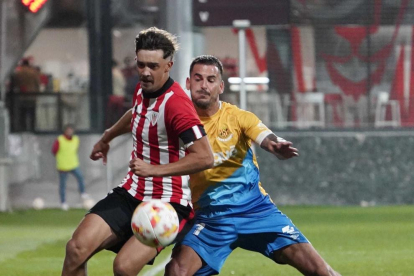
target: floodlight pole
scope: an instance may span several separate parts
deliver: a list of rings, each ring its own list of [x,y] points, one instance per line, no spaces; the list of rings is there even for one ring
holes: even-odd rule
[[[5,75],[5,67],[6,62],[4,62],[4,58],[6,57],[6,40],[7,34],[6,30],[7,18],[7,14],[6,16],[7,8],[6,10],[8,3],[4,2],[3,0],[0,4],[0,101],[6,102],[5,101],[6,94]]]
[[[239,67],[240,87],[239,91],[240,93],[240,108],[246,110],[246,90],[245,79],[244,81],[246,74],[246,38],[245,29],[250,27],[250,21],[248,20],[234,20],[233,23],[233,27],[237,28],[238,32],[239,52]]]

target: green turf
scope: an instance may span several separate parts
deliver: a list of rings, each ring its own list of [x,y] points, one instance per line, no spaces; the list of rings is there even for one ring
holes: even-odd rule
[[[414,206],[393,206],[364,208],[356,207],[289,207],[280,207],[293,221],[312,243],[319,252],[335,269],[341,272],[343,276],[372,276],[376,275],[387,276],[394,276],[413,275],[414,267],[412,259],[414,255]],[[63,261],[65,244],[84,214],[85,210],[72,210],[65,212],[58,210],[46,210],[40,211],[29,210],[10,213],[0,213],[0,275],[17,276],[59,275]],[[244,275],[248,276],[273,275],[287,276],[300,274],[290,267],[277,265],[271,261],[259,254],[237,249],[232,254],[227,260],[220,275]],[[89,275],[111,275],[114,254],[106,251],[93,257],[88,264]],[[156,264],[166,260],[171,249],[166,249],[157,260]],[[141,275],[153,275],[147,271],[154,268],[149,265]],[[155,275],[164,275],[162,271]]]

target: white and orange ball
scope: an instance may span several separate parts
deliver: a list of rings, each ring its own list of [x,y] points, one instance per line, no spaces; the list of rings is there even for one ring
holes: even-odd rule
[[[154,199],[149,201],[143,202],[137,207],[132,216],[131,227],[135,237],[141,242],[146,245],[153,247],[166,246],[172,243],[178,234],[179,226],[179,221],[178,216],[174,208],[167,202]]]

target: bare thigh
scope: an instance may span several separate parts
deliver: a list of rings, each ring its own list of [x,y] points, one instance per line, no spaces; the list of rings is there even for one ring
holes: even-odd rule
[[[115,244],[119,240],[102,218],[95,214],[88,214],[81,222],[73,234],[72,238],[68,242],[66,246],[66,254],[62,271],[62,276],[86,275],[86,263],[94,254],[105,248],[107,248]]]
[[[76,241],[76,244],[84,248],[88,252],[90,253],[90,257],[95,253],[108,248],[116,244],[119,240],[119,239],[109,226],[101,217],[97,215],[92,213],[85,216],[73,234],[72,240]]]
[[[157,253],[156,248],[150,247],[145,245],[139,242],[133,235],[124,245],[117,255],[114,261],[114,271],[120,270],[128,273],[128,275],[137,275],[144,266],[154,258],[156,257]]]

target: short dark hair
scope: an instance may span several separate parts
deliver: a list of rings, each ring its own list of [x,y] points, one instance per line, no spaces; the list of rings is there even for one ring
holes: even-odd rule
[[[189,72],[191,77],[191,73],[193,69],[194,65],[199,64],[209,65],[213,65],[217,67],[219,69],[220,75],[222,78],[223,76],[223,66],[221,62],[217,57],[210,55],[203,55],[196,57],[192,62],[190,66],[190,70]]]
[[[69,128],[73,129],[74,131],[75,129],[75,128],[73,124],[67,123],[69,124],[65,124],[63,128],[63,131],[65,131]]]
[[[179,46],[177,41],[177,37],[166,31],[155,27],[151,27],[142,31],[136,36],[135,43],[135,50],[136,54],[139,50],[163,50],[164,53],[163,58],[171,57],[172,59]]]
[[[29,59],[25,58],[26,59],[22,59],[21,62],[21,66],[30,66],[30,62]]]

